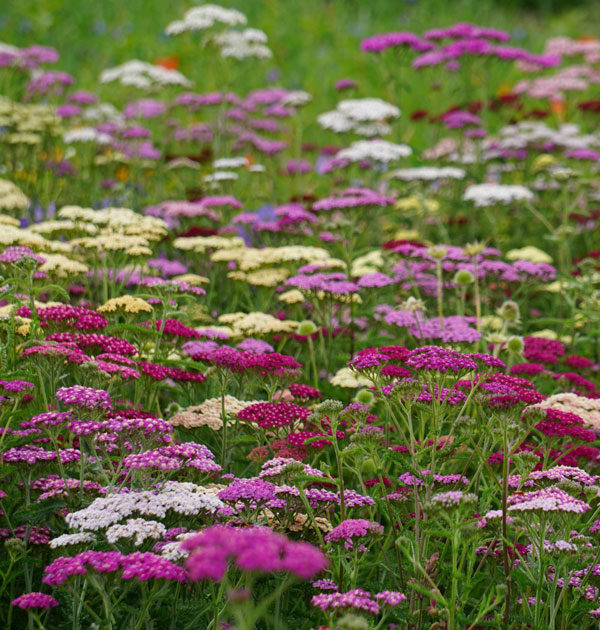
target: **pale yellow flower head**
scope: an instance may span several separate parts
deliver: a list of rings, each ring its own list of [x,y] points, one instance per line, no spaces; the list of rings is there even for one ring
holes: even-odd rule
[[[354,389],[368,386],[372,386],[372,382],[364,376],[358,374],[348,367],[343,367],[337,371],[335,375],[329,379],[332,385],[345,388]]]
[[[118,311],[122,311],[128,313],[152,312],[153,309],[151,305],[143,299],[135,296],[127,295],[116,298],[110,299],[96,310],[100,313],[110,313]]]
[[[88,266],[82,263],[69,258],[61,254],[44,254],[45,262],[40,266],[39,270],[43,272],[63,278],[74,275],[87,273],[89,270]]]
[[[505,257],[508,260],[514,261],[519,260],[525,260],[536,263],[543,263],[552,264],[553,260],[551,256],[537,247],[531,246],[527,246],[519,249],[514,249],[507,252]]]
[[[185,282],[193,286],[197,286],[209,283],[209,278],[195,274],[191,273],[188,273],[175,276],[171,279],[178,281]]]
[[[283,302],[287,304],[296,304],[304,302],[305,298],[301,291],[297,289],[293,289],[283,293],[279,295],[278,299]]]
[[[240,312],[221,315],[218,319],[220,323],[230,325],[234,336],[257,336],[276,333],[290,333],[294,331],[298,325],[298,322],[291,320],[280,320],[268,314],[260,312],[243,313]]]

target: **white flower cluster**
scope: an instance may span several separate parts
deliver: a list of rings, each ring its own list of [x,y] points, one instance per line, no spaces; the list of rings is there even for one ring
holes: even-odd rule
[[[116,81],[123,85],[141,88],[149,88],[168,85],[178,85],[186,87],[192,87],[192,82],[181,73],[173,69],[169,69],[138,60],[132,60],[118,66],[103,71],[100,76],[101,83],[108,83]]]
[[[95,541],[95,536],[89,532],[82,532],[80,533],[64,534],[51,540],[49,544],[50,548],[54,549],[70,545],[85,544],[90,543]]]
[[[83,112],[83,118],[87,120],[96,121],[108,121],[116,123],[120,126],[124,126],[124,118],[120,111],[112,104],[110,103],[101,102],[86,108]]]
[[[490,206],[496,204],[507,204],[514,201],[528,201],[534,199],[534,195],[526,186],[514,185],[488,184],[478,184],[467,187],[462,198],[466,201],[473,201],[476,207],[481,207]]]
[[[294,90],[289,92],[281,99],[280,103],[283,105],[287,105],[291,106],[296,107],[302,106],[308,104],[312,100],[312,96],[308,92],[301,90]]]
[[[224,170],[219,170],[207,175],[203,176],[203,181],[207,183],[214,184],[225,181],[232,181],[237,180],[239,176],[236,172],[232,171]]]
[[[229,9],[213,4],[205,4],[191,9],[186,12],[182,20],[178,20],[170,23],[165,30],[166,34],[171,35],[176,35],[187,31],[204,30],[212,27],[217,23],[233,26],[244,25],[247,23],[247,17],[242,13],[234,9]]]
[[[190,552],[182,548],[182,543],[187,539],[197,535],[199,531],[190,531],[178,535],[175,540],[164,545],[160,553],[161,556],[173,562],[178,562],[188,557]]]
[[[0,179],[0,210],[25,210],[29,205],[30,200],[21,190],[16,184],[8,180]]]
[[[385,140],[378,139],[376,140],[363,140],[352,143],[349,147],[343,149],[336,154],[336,158],[347,160],[351,162],[358,162],[364,160],[373,160],[379,162],[386,162],[394,161],[412,154],[412,150],[408,145],[391,143]]]
[[[267,40],[267,36],[263,31],[253,28],[248,28],[242,31],[229,30],[214,36],[211,40],[218,46],[222,57],[232,57],[238,59],[242,59],[252,57],[263,59],[272,57],[272,52],[266,44]]]
[[[318,116],[317,121],[322,127],[340,133],[351,131],[360,135],[370,136],[385,135],[392,130],[385,120],[399,117],[401,112],[399,108],[378,98],[348,99],[339,102],[336,109]]]
[[[466,174],[465,170],[455,167],[434,167],[425,166],[403,169],[399,169],[389,173],[389,177],[406,181],[411,181],[422,180],[429,181],[441,179],[463,179]]]
[[[213,168],[217,170],[220,169],[231,169],[244,167],[249,165],[249,161],[247,157],[233,157],[231,158],[224,158],[218,159],[213,162]]]
[[[63,141],[68,144],[77,143],[93,143],[101,145],[109,144],[112,140],[111,136],[105,133],[99,131],[92,127],[80,127],[67,131],[63,136]]]
[[[162,523],[152,520],[147,520],[140,518],[129,519],[123,524],[115,524],[109,527],[106,531],[106,537],[108,542],[112,544],[116,543],[120,539],[125,538],[129,539],[135,537],[134,542],[135,546],[141,546],[147,538],[158,539],[166,534],[167,528]]]
[[[580,149],[600,145],[600,137],[592,134],[581,134],[579,126],[575,124],[562,124],[556,130],[542,122],[524,121],[511,125],[500,128],[499,137],[487,139],[484,143],[485,148],[508,149],[518,149],[525,148],[531,145],[539,145],[545,143],[550,143],[568,149]]]
[[[135,513],[145,516],[164,518],[169,510],[186,515],[194,515],[206,512],[213,513],[225,505],[206,488],[189,482],[168,481],[158,491],[142,491],[114,494],[97,498],[87,508],[68,514],[65,518],[69,527],[90,531],[95,531],[109,527],[130,516]]]

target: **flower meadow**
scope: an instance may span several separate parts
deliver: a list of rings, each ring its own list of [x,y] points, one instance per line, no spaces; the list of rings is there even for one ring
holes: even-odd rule
[[[318,94],[264,73],[273,56],[269,36],[239,10],[201,3],[170,14],[162,35],[181,53],[159,60],[129,58],[99,70],[93,91],[61,67],[61,46],[0,42],[0,623],[4,629],[186,629],[412,630],[597,628],[600,618],[600,70],[600,40],[550,36],[540,48],[522,46],[508,31],[466,21],[427,29],[371,32],[352,49],[379,90],[364,91],[360,76],[342,77]],[[416,84],[427,87],[419,109],[405,107]],[[206,89],[208,72],[220,88]]]

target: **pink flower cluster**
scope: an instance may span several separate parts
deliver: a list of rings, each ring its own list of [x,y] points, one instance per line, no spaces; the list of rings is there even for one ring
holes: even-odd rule
[[[238,413],[238,418],[251,422],[256,422],[260,428],[283,427],[293,425],[295,422],[305,420],[310,416],[311,411],[301,406],[291,402],[260,402],[248,406]]]
[[[311,579],[327,567],[329,563],[322,551],[307,542],[294,542],[266,527],[255,527],[244,529],[216,525],[206,529],[196,536],[189,538],[182,543],[182,548],[190,552],[185,565],[190,579],[196,581],[207,579],[218,581],[223,580],[230,560],[238,570],[249,572],[270,573],[286,571],[293,574],[304,580]]]
[[[59,586],[63,584],[73,575],[84,575],[90,570],[100,573],[115,573],[119,572],[122,579],[134,579],[143,582],[153,579],[162,579],[181,582],[186,582],[184,570],[165,558],[150,552],[137,552],[130,554],[123,554],[117,551],[85,551],[73,557],[58,557],[44,569],[43,583],[53,586]]]

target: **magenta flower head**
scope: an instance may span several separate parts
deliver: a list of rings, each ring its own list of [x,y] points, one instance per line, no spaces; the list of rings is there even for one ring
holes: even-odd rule
[[[82,386],[80,385],[76,385],[69,387],[63,387],[58,390],[55,397],[66,405],[73,405],[87,408],[88,409],[98,408],[105,409],[112,409],[110,396],[107,391]]]
[[[357,539],[363,539],[371,535],[375,535],[382,534],[384,530],[383,526],[377,522],[360,519],[347,519],[343,521],[326,535],[324,540],[327,542],[336,543],[343,542],[346,548],[351,549],[357,544]],[[358,548],[365,549],[363,546]]]
[[[23,594],[12,601],[11,605],[21,608],[22,610],[43,609],[48,610],[59,605],[58,601],[52,596],[39,592],[31,592]]]
[[[406,365],[414,369],[421,370],[446,372],[451,371],[455,372],[477,370],[478,366],[477,362],[469,355],[452,350],[434,346],[422,347],[411,351],[409,356],[406,361]]]
[[[29,247],[23,246],[8,246],[0,255],[0,262],[9,264],[17,262],[24,258],[31,258],[40,264],[44,263],[46,259],[34,253]]]
[[[238,413],[238,417],[249,422],[256,422],[260,428],[273,427],[281,427],[293,425],[297,420],[306,420],[311,413],[311,411],[301,406],[291,402],[260,402],[248,406]]]
[[[126,555],[116,551],[95,551],[89,550],[72,557],[58,557],[44,569],[43,582],[52,586],[63,585],[72,575],[82,575],[90,571],[94,571],[98,573],[112,573],[121,572],[122,579],[134,579],[143,582],[153,579],[161,579],[185,582],[185,575],[183,569],[165,558],[150,552],[137,552]]]
[[[193,581],[208,579],[215,581],[223,579],[230,561],[238,569],[249,572],[268,573],[286,571],[304,580],[310,580],[328,566],[328,562],[323,552],[311,544],[303,542],[294,542],[266,527],[257,527],[242,529],[219,525],[215,525],[206,529],[199,534],[182,542],[182,548],[190,552],[186,565],[189,577]]]

